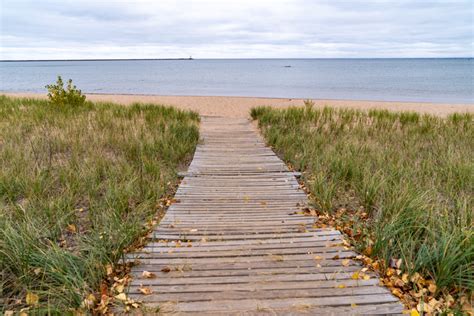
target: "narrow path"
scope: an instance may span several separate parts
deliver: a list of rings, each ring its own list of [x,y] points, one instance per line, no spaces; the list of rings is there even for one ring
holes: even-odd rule
[[[149,306],[160,306],[162,313],[191,314],[316,314],[379,314],[402,313],[402,306],[386,288],[380,287],[377,276],[354,279],[354,273],[362,268],[358,262],[349,259],[356,254],[343,246],[340,231],[313,228],[314,218],[303,215],[301,211],[307,202],[306,194],[300,189],[295,177],[286,166],[265,144],[251,123],[245,119],[203,117],[201,125],[202,144],[198,145],[193,161],[176,194],[176,203],[172,204],[146,247],[130,256],[141,262],[132,269],[133,280],[129,289],[129,296],[139,299]],[[142,278],[142,271],[156,272],[157,278]],[[153,294],[141,295],[139,287],[151,288]]]

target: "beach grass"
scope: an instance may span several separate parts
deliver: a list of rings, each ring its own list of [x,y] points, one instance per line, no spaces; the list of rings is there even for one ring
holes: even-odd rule
[[[267,141],[283,159],[297,170],[303,171],[302,179],[311,196],[313,207],[323,214],[336,214],[343,218],[341,226],[358,250],[380,260],[386,269],[393,267],[412,276],[418,274],[435,282],[434,294],[427,291],[420,294],[440,296],[447,295],[470,297],[474,286],[474,232],[473,227],[474,211],[474,116],[470,114],[453,114],[446,118],[407,112],[399,113],[382,110],[358,111],[359,110],[325,108],[315,109],[308,101],[305,107],[282,109],[259,107],[252,109],[251,116],[256,119]]]
[[[198,140],[198,114],[157,105],[138,104],[123,106],[110,103],[87,103],[79,107],[55,106],[44,100],[0,97],[0,309],[7,310],[28,307],[44,313],[62,313],[79,307],[88,293],[97,292],[106,272],[106,265],[117,263],[123,255],[124,250],[146,233],[146,223],[155,215],[161,199],[172,191],[178,182],[176,171],[190,160]]]

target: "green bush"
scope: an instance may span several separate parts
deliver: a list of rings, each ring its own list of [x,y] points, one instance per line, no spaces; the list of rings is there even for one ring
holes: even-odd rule
[[[81,90],[77,89],[75,85],[74,86],[71,79],[69,79],[67,85],[66,89],[64,89],[64,84],[60,75],[58,78],[56,84],[47,85],[45,86],[48,90],[48,97],[51,102],[56,105],[65,106],[63,105],[79,106],[85,104],[86,96],[82,94]]]

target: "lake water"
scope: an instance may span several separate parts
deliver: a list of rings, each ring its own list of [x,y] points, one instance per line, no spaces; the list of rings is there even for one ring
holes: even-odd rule
[[[46,92],[44,86],[55,81],[57,75],[62,75],[64,79],[72,78],[75,84],[85,92],[94,93],[182,95],[254,96],[265,97],[404,101],[448,102],[453,103],[474,103],[474,58],[454,58],[452,59],[286,59],[152,60],[92,61],[49,61],[27,62],[0,62],[0,91],[9,92]]]

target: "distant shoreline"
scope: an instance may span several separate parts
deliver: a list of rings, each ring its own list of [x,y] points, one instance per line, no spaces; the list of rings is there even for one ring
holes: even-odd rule
[[[170,105],[183,109],[195,111],[204,116],[243,117],[249,117],[250,109],[257,106],[270,106],[278,108],[285,108],[291,106],[304,106],[304,99],[286,98],[226,96],[184,96],[162,95],[118,94],[92,94],[86,93],[87,99],[93,101],[112,102],[125,105],[129,105],[137,102]],[[316,108],[321,108],[327,106],[338,108],[347,108],[359,110],[365,110],[380,109],[392,111],[409,111],[430,114],[444,117],[453,113],[474,113],[474,104],[435,103],[423,102],[372,101],[354,100],[320,99],[312,99]],[[46,93],[9,93],[0,91],[0,95],[5,95],[15,97],[46,98]]]
[[[421,59],[425,60],[436,59],[474,59],[474,57],[470,56],[464,57],[341,57],[337,58],[323,57],[291,58],[199,58],[199,60],[395,60],[406,59],[417,60]],[[0,62],[52,62],[83,61],[178,61],[197,60],[194,58],[107,58],[101,59],[100,57],[96,59],[24,59],[16,59],[0,60]]]
[[[158,58],[128,59],[124,58],[112,59],[56,59],[46,60],[48,59],[40,60],[33,59],[25,60],[0,60],[0,62],[56,62],[60,61],[64,62],[77,61],[147,61],[160,60],[164,61],[183,60],[193,60],[195,59],[190,57],[188,58]]]

